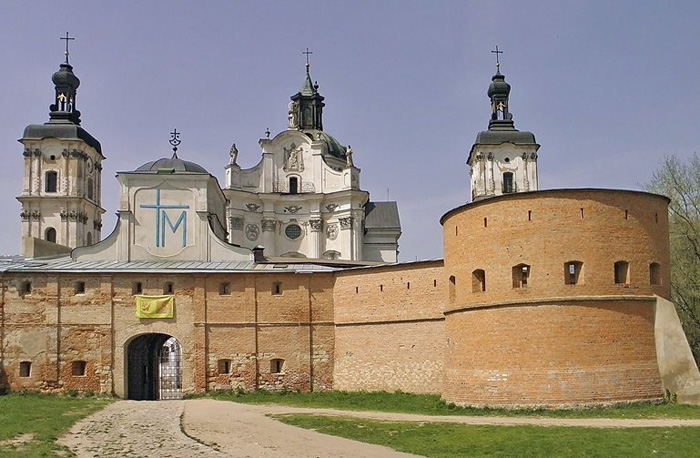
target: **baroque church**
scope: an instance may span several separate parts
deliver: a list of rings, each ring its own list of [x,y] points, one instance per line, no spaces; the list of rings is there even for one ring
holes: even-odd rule
[[[323,130],[324,99],[307,66],[303,86],[288,102],[287,130],[259,141],[263,157],[252,169],[240,168],[236,144],[231,147],[224,188],[204,167],[178,156],[179,133],[171,133],[172,154],[117,174],[121,192],[116,229],[103,238],[101,196],[102,146],[82,126],[76,100],[79,83],[67,58],[53,77],[55,95],[47,124],[29,125],[20,141],[24,147],[24,179],[21,194],[22,256],[0,261],[0,390],[100,392],[131,399],[177,399],[184,394],[220,390],[381,390],[439,394],[450,403],[480,406],[569,406],[657,400],[669,389],[681,402],[700,403],[700,376],[670,297],[670,265],[667,197],[636,191],[601,189],[538,189],[538,146],[532,133],[516,130],[509,104],[510,88],[498,65],[487,91],[490,107],[487,129],[478,133],[468,156],[472,201],[446,212],[442,219],[445,259],[398,263],[399,217],[397,202],[373,202],[361,187],[352,147],[343,145]]]

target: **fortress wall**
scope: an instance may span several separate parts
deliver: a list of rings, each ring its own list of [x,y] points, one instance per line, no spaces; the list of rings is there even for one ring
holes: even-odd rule
[[[2,278],[4,292],[0,317],[0,368],[0,383],[13,389],[98,391],[126,395],[126,349],[135,337],[149,333],[162,333],[176,337],[182,346],[183,392],[202,392],[207,389],[255,389],[325,390],[332,388],[333,348],[333,274],[173,274],[147,273],[52,275],[37,272],[29,274],[5,274]],[[166,282],[173,282],[175,298],[175,317],[171,319],[136,319],[133,286],[140,281],[145,295],[161,295]],[[72,372],[72,361],[86,361],[85,376],[75,376]],[[32,362],[30,377],[19,377],[21,361]],[[284,359],[283,372],[272,374],[271,359]],[[231,371],[226,374],[220,373],[219,360],[231,360]],[[26,281],[32,282],[31,294],[20,294],[21,284]],[[76,294],[75,282],[85,282],[85,293]],[[229,294],[220,294],[221,283],[229,283]],[[281,294],[273,295],[273,283],[281,283]]]
[[[533,303],[502,307],[477,309],[446,315],[446,331],[449,341],[445,367],[444,399],[458,404],[479,405],[560,405],[652,399],[660,398],[663,392],[656,357],[654,334],[654,298],[637,300],[543,303]]]
[[[485,200],[458,208],[443,217],[445,252],[445,277],[454,276],[455,284],[448,296],[445,324],[448,342],[443,396],[446,400],[463,404],[511,405],[516,404],[574,404],[657,398],[662,394],[654,343],[654,294],[669,297],[669,258],[667,198],[640,192],[599,190],[560,190],[516,194]],[[567,261],[583,262],[577,284],[566,284],[564,266]],[[526,287],[513,285],[513,266],[528,264],[529,276]],[[629,262],[628,282],[614,283],[613,265],[617,261]],[[660,286],[650,284],[649,265],[658,262]],[[486,290],[481,291],[472,274],[475,269],[484,269]]]
[[[441,389],[444,345],[444,318],[443,314],[446,283],[444,278],[442,261],[431,261],[351,270],[337,273],[334,291],[335,311],[335,351],[334,388],[340,390],[401,391],[419,393],[439,393]]]

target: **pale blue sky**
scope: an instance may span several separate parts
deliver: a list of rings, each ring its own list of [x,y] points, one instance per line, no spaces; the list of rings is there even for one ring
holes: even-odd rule
[[[362,169],[361,184],[377,200],[398,200],[403,227],[400,260],[442,257],[442,237],[439,216],[468,200],[469,190],[467,156],[477,132],[486,128],[490,111],[486,91],[495,68],[492,50],[497,43],[503,51],[501,68],[512,88],[510,103],[517,129],[532,131],[542,146],[539,152],[540,188],[593,187],[637,189],[648,180],[664,154],[691,155],[699,145],[697,103],[700,98],[700,1],[350,1],[34,1],[5,0],[0,8],[0,48],[5,70],[0,106],[0,146],[5,162],[0,172],[0,207],[3,213],[0,253],[19,253],[20,207],[14,197],[21,192],[22,148],[17,141],[27,124],[46,122],[54,91],[50,78],[63,59],[60,37],[68,31],[78,39],[71,43],[71,62],[81,81],[78,98],[84,127],[101,141],[106,158],[103,174],[104,237],[114,228],[118,193],[115,173],[170,154],[167,135],[175,126],[182,134],[180,157],[200,163],[222,181],[230,143],[238,144],[242,166],[252,166],[261,158],[257,142],[268,126],[274,134],[285,128],[287,102],[302,85],[305,63],[301,50],[312,49],[312,75],[326,99],[324,129],[344,144],[353,146],[355,164]]]

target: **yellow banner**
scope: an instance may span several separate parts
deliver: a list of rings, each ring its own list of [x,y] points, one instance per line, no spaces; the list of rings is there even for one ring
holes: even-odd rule
[[[172,295],[153,296],[137,295],[136,298],[136,318],[148,318],[152,319],[165,318],[173,318],[174,314],[174,296]]]

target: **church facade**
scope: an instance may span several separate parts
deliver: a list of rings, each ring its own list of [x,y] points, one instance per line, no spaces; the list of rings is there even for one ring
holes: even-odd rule
[[[172,135],[173,154],[118,174],[121,191],[117,228],[103,240],[100,235],[99,174],[102,157],[100,144],[82,128],[75,104],[77,81],[67,60],[55,78],[56,96],[49,123],[25,129],[25,184],[21,194],[24,257],[0,261],[0,386],[13,390],[92,391],[133,399],[170,399],[211,390],[383,390],[441,394],[446,401],[467,405],[571,405],[656,400],[670,389],[681,402],[699,402],[700,378],[670,298],[667,197],[634,191],[590,189],[537,190],[537,145],[533,134],[516,130],[508,104],[510,87],[498,70],[487,92],[492,106],[488,130],[479,133],[469,155],[473,201],[443,215],[444,260],[397,263],[398,241],[401,231],[396,202],[372,202],[361,186],[353,152],[322,130],[324,100],[307,71],[302,89],[290,99],[287,130],[260,141],[262,160],[249,170],[238,166],[238,148],[232,146],[224,187],[203,167],[179,157],[177,132]]]

